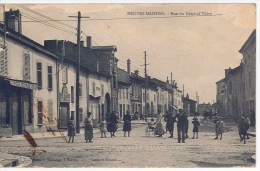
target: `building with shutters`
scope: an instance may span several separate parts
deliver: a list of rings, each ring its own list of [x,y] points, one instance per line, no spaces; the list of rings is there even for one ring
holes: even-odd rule
[[[6,21],[5,19],[6,30],[4,29],[4,25],[0,24],[1,45],[0,52],[0,125],[1,133],[3,134],[8,132],[13,135],[18,134],[22,134],[24,130],[31,132],[36,132],[48,129],[52,129],[57,126],[57,117],[58,111],[57,100],[57,84],[56,79],[57,65],[60,60],[60,56],[47,50],[41,45],[22,34],[21,30],[21,16],[19,10],[15,11],[10,11],[6,12]]]

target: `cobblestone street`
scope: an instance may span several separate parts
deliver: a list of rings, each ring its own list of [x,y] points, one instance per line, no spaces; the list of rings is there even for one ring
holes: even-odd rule
[[[130,137],[123,137],[123,131],[118,131],[115,138],[101,138],[98,133],[94,134],[94,143],[85,143],[84,138],[82,134],[75,137],[75,143],[67,143],[60,137],[35,139],[38,145],[36,153],[33,158],[32,151],[27,141],[1,141],[1,152],[30,157],[33,160],[29,167],[179,167],[183,168],[190,167],[250,167],[255,165],[247,160],[255,153],[255,138],[253,137],[244,144],[240,142],[236,130],[224,133],[222,141],[218,140],[214,140],[215,135],[212,128],[202,125],[199,139],[191,139],[192,134],[190,125],[189,134],[190,138],[186,140],[186,143],[177,143],[176,132],[174,135],[174,139],[170,139],[168,133],[161,138],[152,136],[148,137],[145,136],[145,125],[139,125],[134,127]]]

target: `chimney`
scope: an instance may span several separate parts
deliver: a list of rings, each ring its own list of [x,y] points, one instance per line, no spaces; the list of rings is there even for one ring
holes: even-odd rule
[[[91,36],[87,36],[87,48],[91,49],[92,47],[92,37]]]
[[[129,58],[127,61],[127,71],[130,75],[131,71],[131,62]]]
[[[135,75],[138,76],[139,76],[139,71],[137,70],[135,70]]]
[[[80,41],[80,46],[84,46],[84,41]]]
[[[14,10],[14,12],[11,8],[10,11],[5,12],[5,20],[4,18],[5,23],[3,24],[5,24],[7,29],[10,29],[14,31],[22,34],[21,21],[21,14],[19,10]]]
[[[225,69],[225,77],[227,77],[230,70],[231,71],[232,70],[230,66],[228,69]]]

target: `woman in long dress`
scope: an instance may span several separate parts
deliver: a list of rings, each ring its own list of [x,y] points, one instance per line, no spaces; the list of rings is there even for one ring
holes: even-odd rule
[[[124,120],[123,129],[124,133],[124,137],[126,137],[126,132],[128,132],[128,137],[130,137],[131,125],[131,116],[129,112],[127,110],[127,114],[125,116],[124,114],[123,122]]]
[[[165,132],[163,128],[162,121],[162,117],[160,117],[162,116],[158,117],[157,124],[155,128],[155,133],[157,136],[158,137],[162,137],[162,134],[163,136]]]
[[[91,114],[92,113],[88,112],[84,122],[85,126],[85,137],[86,143],[88,142],[92,143],[93,141],[92,142],[93,136],[93,129],[92,122],[91,117],[90,119]]]
[[[111,136],[112,137],[116,137],[115,134],[115,133],[117,129],[117,124],[118,122],[117,117],[115,113],[116,112],[111,112],[113,113],[109,116],[108,121],[107,127],[107,131],[110,132]]]

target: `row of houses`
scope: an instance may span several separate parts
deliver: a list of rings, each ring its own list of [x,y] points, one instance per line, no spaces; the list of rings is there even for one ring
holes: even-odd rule
[[[224,116],[224,117],[231,118],[235,120],[239,120],[243,116],[247,115],[250,117],[252,125],[256,124],[255,123],[255,118],[256,98],[255,93],[256,95],[256,30],[254,30],[239,51],[243,56],[240,65],[235,68],[231,69],[232,68],[225,69],[225,77],[217,82],[216,83],[217,90],[215,107],[218,113]]]
[[[147,93],[145,96],[145,78],[141,77],[138,70],[131,72],[131,61],[127,59],[127,70],[120,69],[117,65],[119,60],[116,56],[117,46],[92,46],[92,41],[90,36],[86,37],[86,46],[82,40],[80,46],[80,68],[77,68],[78,47],[75,43],[64,40],[45,40],[43,46],[22,34],[21,14],[18,10],[5,12],[5,23],[0,25],[0,32],[1,36],[0,47],[0,122],[1,136],[6,132],[14,134],[21,134],[25,129],[29,132],[37,132],[57,128],[67,128],[68,120],[72,118],[74,120],[78,119],[80,126],[83,126],[87,112],[91,112],[94,125],[105,119],[113,111],[118,112],[118,117],[122,120],[124,114],[128,111],[132,114],[136,114],[139,118],[145,115],[145,111],[152,116],[160,110],[162,115],[167,111],[179,108],[183,108],[183,100],[182,91],[178,89],[176,81],[162,81],[155,78],[147,77]],[[79,101],[79,118],[76,118],[76,77],[77,69],[79,69],[79,89],[78,93]]]

